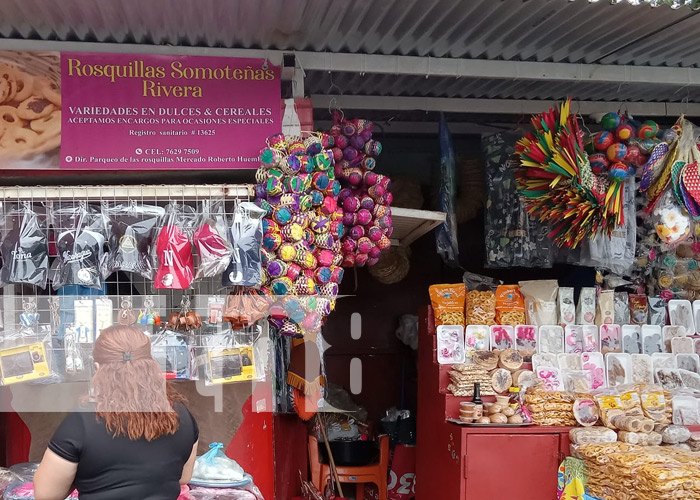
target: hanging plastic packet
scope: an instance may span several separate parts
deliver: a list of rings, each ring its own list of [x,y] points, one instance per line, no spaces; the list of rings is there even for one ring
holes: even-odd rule
[[[576,323],[580,325],[590,325],[595,324],[596,308],[596,289],[592,287],[582,287],[576,311]]]
[[[206,345],[206,361],[205,372],[207,385],[212,385],[256,380],[265,373],[259,368],[261,366],[255,346],[262,333],[262,328],[258,325],[239,331],[231,331],[221,334],[213,335],[205,339]]]
[[[667,303],[666,299],[659,297],[648,297],[648,324],[653,325],[657,325],[662,327],[667,324]]]
[[[647,324],[648,310],[648,303],[647,296],[638,294],[633,294],[629,296],[630,306],[630,318],[632,324],[641,325],[639,326]]]
[[[240,286],[256,287],[260,285],[262,280],[261,257],[261,249],[263,233],[262,228],[262,218],[267,214],[264,210],[249,202],[243,202],[236,206],[229,236],[233,247],[233,252],[230,263],[223,275],[222,282],[224,286]]]
[[[238,463],[226,456],[224,452],[224,445],[221,443],[211,443],[209,451],[196,459],[193,470],[192,477],[193,483],[203,485],[220,486],[229,483],[234,483],[243,481],[246,477],[245,473]]]
[[[625,325],[631,324],[630,323],[629,294],[626,292],[614,292],[614,324]]]
[[[159,363],[162,372],[167,380],[199,380],[198,374],[196,348],[192,343],[192,337],[182,332],[177,332],[165,326],[159,333],[152,337],[151,342],[151,352],[154,359]]]
[[[673,248],[689,237],[692,232],[692,221],[684,207],[682,207],[674,197],[672,190],[669,190],[661,196],[658,203],[654,208],[652,214],[652,219],[657,235],[660,240],[671,248]]]
[[[97,210],[83,203],[75,204],[60,205],[51,210],[51,223],[54,229],[57,255],[52,271],[52,282],[54,290],[66,285],[77,285],[101,289],[105,283],[102,273],[102,265],[105,255],[104,251],[105,239],[105,224],[103,215]]]
[[[574,299],[574,288],[568,287],[560,287],[558,294],[559,318],[559,324],[563,326],[576,324],[576,307]]]
[[[106,219],[109,251],[104,267],[105,276],[117,271],[131,272],[153,280],[154,268],[152,257],[152,249],[159,221],[164,213],[163,208],[149,205],[140,205],[133,201],[129,204],[110,206],[103,203],[102,212]]]
[[[191,244],[188,234],[192,234],[195,217],[192,207],[175,203],[169,203],[165,210],[164,224],[160,231],[155,244],[158,261],[158,267],[154,281],[154,288],[159,289],[172,289],[183,290],[189,288],[194,278],[194,263]]]
[[[199,264],[196,278],[208,278],[222,274],[230,264],[233,249],[227,237],[227,227],[224,204],[223,200],[214,201],[204,200],[199,208],[193,239],[199,258]]]
[[[0,250],[2,256],[3,266],[0,272],[0,282],[4,283],[27,284],[45,288],[47,282],[49,267],[48,248],[46,230],[44,223],[33,209],[31,203],[24,203],[17,207],[12,209],[2,217],[2,243]]]

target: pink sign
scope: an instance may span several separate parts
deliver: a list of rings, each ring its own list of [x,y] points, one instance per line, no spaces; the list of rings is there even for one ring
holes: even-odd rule
[[[208,169],[257,168],[259,153],[267,137],[281,130],[280,107],[280,69],[261,59],[244,59],[216,57],[83,53],[60,53],[61,83],[60,92],[62,100],[60,166],[67,169]]]

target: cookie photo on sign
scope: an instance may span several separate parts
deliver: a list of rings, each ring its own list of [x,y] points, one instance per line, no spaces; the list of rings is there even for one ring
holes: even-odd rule
[[[24,166],[28,160],[36,165],[45,164],[46,167],[58,167],[58,156],[52,153],[59,151],[61,140],[61,108],[60,57],[58,53],[48,52],[13,51],[1,51],[0,56],[0,158],[22,161]],[[13,167],[11,162],[3,165]]]

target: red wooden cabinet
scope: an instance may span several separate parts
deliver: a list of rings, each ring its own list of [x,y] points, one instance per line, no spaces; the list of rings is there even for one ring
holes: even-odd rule
[[[540,500],[555,499],[557,492],[557,470],[559,463],[559,434],[475,434],[465,430],[462,433],[463,452],[462,456],[464,476],[462,482],[461,499],[501,499],[516,498],[520,500]]]
[[[459,403],[470,398],[459,398],[449,394],[446,388],[449,383],[449,367],[437,365],[435,330],[432,311],[427,309],[421,313],[418,360],[418,394],[416,472],[416,500],[555,500],[557,493],[557,475],[559,463],[569,452],[568,427],[469,427],[461,426],[445,421],[459,416]]]

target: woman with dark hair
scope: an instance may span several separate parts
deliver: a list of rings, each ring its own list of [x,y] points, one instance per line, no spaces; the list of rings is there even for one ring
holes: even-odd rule
[[[35,500],[64,500],[75,486],[82,500],[177,500],[181,484],[187,484],[191,478],[198,442],[198,428],[195,420],[183,404],[183,399],[168,387],[157,362],[152,358],[150,339],[137,328],[116,325],[103,330],[95,343],[94,356],[96,372],[93,378],[94,397],[90,410],[73,413],[66,418],[52,438],[34,479]]]

